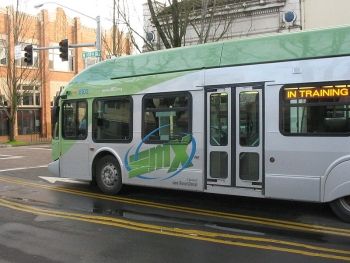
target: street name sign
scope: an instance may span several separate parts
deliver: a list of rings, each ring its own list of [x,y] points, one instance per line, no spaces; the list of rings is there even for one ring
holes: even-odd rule
[[[97,50],[93,51],[87,51],[82,53],[82,56],[85,60],[85,58],[96,57],[101,57],[101,52],[100,50]]]

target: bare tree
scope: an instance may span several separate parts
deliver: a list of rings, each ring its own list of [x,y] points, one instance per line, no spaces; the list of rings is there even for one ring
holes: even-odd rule
[[[141,38],[149,50],[154,50],[153,44],[149,42],[144,36],[144,35],[146,31],[142,32],[137,32],[139,31],[135,29],[130,20],[130,14],[129,5],[126,0],[122,0],[122,3],[119,4],[117,9],[118,15],[118,23],[126,28],[126,35],[128,36],[128,40],[130,41],[132,45],[137,51],[141,53],[142,51],[142,47],[140,47],[136,39],[137,38]]]
[[[153,0],[147,0],[148,7],[150,11],[152,24],[156,27],[158,33],[166,49],[170,48],[182,46],[184,37],[185,37],[187,28],[190,22],[191,16],[191,11],[193,10],[193,6],[194,1],[188,0],[181,1],[175,0],[167,0],[167,4],[163,5],[157,1]]]
[[[150,12],[151,22],[154,26],[164,48],[172,48],[186,45],[186,35],[191,31],[194,37],[198,37],[198,44],[217,41],[223,38],[231,26],[234,19],[234,14],[235,10],[231,7],[243,0],[163,0],[162,2],[155,0],[147,0],[147,5]],[[143,32],[137,32],[131,24],[129,18],[128,12],[124,10],[119,10],[120,14],[120,18],[126,25],[130,33],[130,37],[137,50],[142,51],[135,40],[135,38],[141,38],[147,50],[155,50],[157,48],[151,40],[144,37],[147,33],[145,28]]]
[[[3,98],[0,102],[0,106],[5,112],[9,120],[9,135],[10,141],[14,141],[17,134],[16,130],[17,114],[19,104],[22,99],[31,90],[20,89],[23,85],[30,86],[37,85],[41,75],[40,66],[33,56],[34,65],[31,67],[22,64],[20,60],[16,60],[12,50],[13,46],[17,46],[23,43],[32,44],[34,39],[37,39],[36,34],[36,26],[32,26],[38,21],[35,17],[31,17],[19,10],[19,0],[17,0],[15,7],[6,7],[6,38],[1,40],[2,44],[5,48],[7,66],[6,67],[6,81],[4,81],[2,90],[0,90],[3,94]]]
[[[132,42],[129,34],[119,27],[120,15],[125,12],[120,12],[121,6],[120,0],[113,0],[112,15],[112,27],[110,31],[109,30],[105,31],[102,35],[102,42],[104,46],[104,49],[109,57],[114,56],[121,56],[124,54],[130,54],[132,47]]]
[[[196,33],[198,37],[198,44],[210,42],[215,42],[220,40],[225,35],[232,24],[234,17],[234,9],[232,9],[232,5],[242,1],[238,0],[234,1],[235,0],[201,0],[201,8],[195,7],[190,23]]]
[[[127,54],[131,54],[132,47],[132,43],[129,35],[128,34],[118,30],[118,27],[115,32],[115,38],[113,32],[114,30],[112,26],[111,32],[112,30],[112,34],[110,31],[105,31],[102,35],[102,44],[107,56],[111,57],[114,56],[121,56]]]

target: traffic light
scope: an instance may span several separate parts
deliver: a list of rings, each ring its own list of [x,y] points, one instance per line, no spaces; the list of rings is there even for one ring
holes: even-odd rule
[[[24,59],[24,63],[25,61],[28,66],[34,65],[33,64],[33,46],[31,45],[27,45],[26,47],[25,45],[24,52],[25,50]]]
[[[68,47],[69,47],[68,43],[68,39],[63,39],[65,40],[61,40],[59,43],[60,59],[61,57],[62,61],[68,61]]]

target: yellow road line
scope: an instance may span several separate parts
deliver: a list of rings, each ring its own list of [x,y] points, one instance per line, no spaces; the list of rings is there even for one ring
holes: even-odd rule
[[[39,215],[43,215],[74,220],[123,228],[139,231],[158,234],[193,239],[234,246],[246,247],[267,250],[292,253],[307,256],[350,261],[350,257],[336,254],[350,254],[350,251],[325,248],[300,243],[283,241],[270,239],[228,234],[218,233],[205,231],[167,227],[149,224],[141,223],[110,217],[89,215],[37,208],[19,203],[6,200],[0,198],[0,206],[6,207],[15,210]],[[277,246],[274,244],[299,247],[312,250],[314,251],[306,251],[304,250]],[[260,244],[237,241],[238,240],[271,243],[273,244]],[[323,253],[315,251],[329,252],[334,254]]]
[[[257,224],[264,225],[286,229],[327,234],[339,236],[350,237],[350,229],[329,227],[318,225],[301,223],[289,221],[243,215],[232,213],[221,212],[215,211],[211,211],[200,209],[170,205],[160,203],[134,199],[115,196],[111,196],[78,190],[60,187],[46,185],[30,182],[25,180],[1,177],[0,176],[0,181],[17,184],[21,184],[23,186],[28,186],[66,193],[81,196],[111,201],[115,201],[134,205],[145,206],[160,209],[185,213],[189,213],[199,215],[233,220]]]

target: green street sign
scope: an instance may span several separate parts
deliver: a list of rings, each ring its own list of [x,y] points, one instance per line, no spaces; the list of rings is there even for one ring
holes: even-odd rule
[[[96,51],[92,51],[84,52],[83,51],[82,56],[85,60],[85,58],[94,57],[101,57],[101,51],[99,50],[94,50]]]

